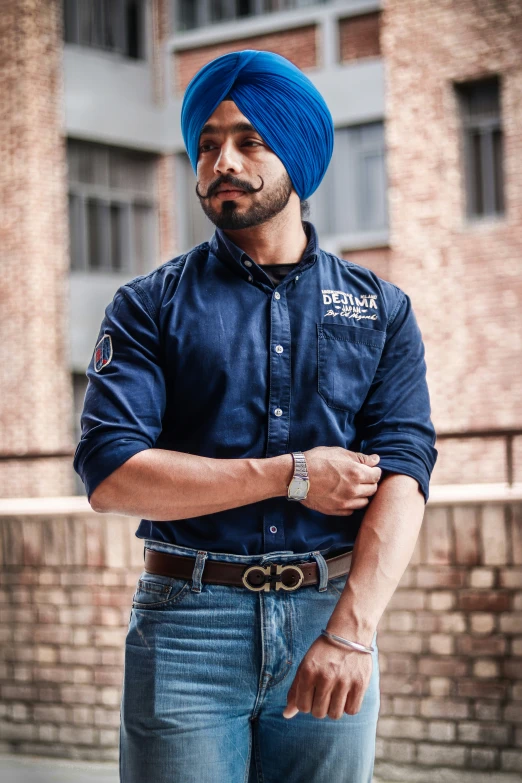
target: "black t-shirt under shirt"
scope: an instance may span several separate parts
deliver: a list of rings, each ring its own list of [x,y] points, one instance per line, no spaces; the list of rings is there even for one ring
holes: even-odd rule
[[[263,264],[261,267],[271,279],[273,283],[277,286],[292,269],[300,263],[300,261],[297,262],[280,264],[269,264],[271,265]]]
[[[303,254],[303,256],[298,262],[275,264],[262,264],[261,267],[266,273],[275,285],[276,287],[282,281],[284,277],[302,261],[304,256],[309,254],[306,252],[309,251],[311,235],[308,224],[304,222],[303,227],[308,240],[308,245]]]

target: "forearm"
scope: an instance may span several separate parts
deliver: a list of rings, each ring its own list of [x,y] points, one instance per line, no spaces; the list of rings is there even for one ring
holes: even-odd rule
[[[263,459],[216,459],[162,449],[146,449],[134,455],[105,479],[93,492],[90,499],[92,507],[98,512],[111,512],[163,521],[182,519],[223,511],[285,494],[293,473],[293,460],[291,454]]]
[[[397,474],[392,474],[383,479],[366,512],[355,542],[350,571],[344,590],[326,627],[328,631],[367,645],[371,643],[378,623],[410,560],[417,540],[424,513],[424,499],[416,480],[408,476]]]

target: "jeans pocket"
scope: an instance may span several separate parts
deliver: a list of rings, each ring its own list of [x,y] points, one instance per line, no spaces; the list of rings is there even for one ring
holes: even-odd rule
[[[379,330],[353,326],[345,324],[317,323],[318,391],[328,406],[356,414],[360,409],[369,390],[377,369],[387,333]]]
[[[132,608],[147,609],[159,608],[180,602],[183,598],[190,590],[192,580],[188,578],[183,578],[164,576],[143,571],[138,580],[132,600]]]

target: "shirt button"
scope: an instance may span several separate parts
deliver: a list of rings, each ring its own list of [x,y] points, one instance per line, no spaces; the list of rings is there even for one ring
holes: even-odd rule
[[[247,259],[244,261],[244,265],[248,267],[250,267],[252,266],[252,262],[249,260]]]
[[[280,354],[281,353],[284,351],[283,346],[279,345],[278,344],[275,348],[276,352]]]
[[[280,417],[283,413],[282,409],[278,408],[277,407],[274,411],[275,415],[279,417],[279,415]]]
[[[278,300],[279,300],[281,295],[280,294],[279,292],[275,292],[274,294],[274,298]]]
[[[252,275],[249,275],[248,277],[248,281],[251,282],[253,281],[253,279]]]
[[[270,532],[274,534],[277,532],[277,527],[275,526],[271,526],[270,528]]]

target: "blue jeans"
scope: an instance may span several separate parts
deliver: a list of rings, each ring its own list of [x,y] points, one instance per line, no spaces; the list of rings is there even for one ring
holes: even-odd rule
[[[159,551],[195,557],[192,579],[153,575],[143,571],[136,586],[125,645],[125,664],[120,716],[120,783],[347,783],[371,783],[374,762],[376,726],[380,701],[377,650],[374,639],[372,676],[359,713],[335,719],[314,717],[311,713],[297,713],[291,720],[283,717],[288,692],[301,660],[330,618],[349,575],[327,580],[326,550],[297,554],[281,552],[250,556],[209,552],[145,539],[145,547]],[[287,591],[253,592],[244,587],[201,582],[206,558],[250,565],[274,561],[282,564],[315,559],[321,575],[321,583]]]

